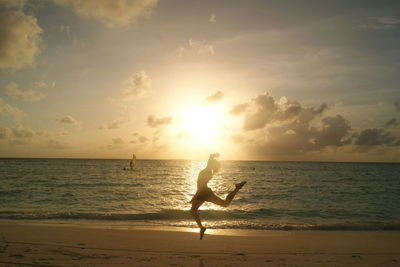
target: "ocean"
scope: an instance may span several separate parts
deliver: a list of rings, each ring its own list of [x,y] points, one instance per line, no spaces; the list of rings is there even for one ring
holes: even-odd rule
[[[272,162],[250,161],[221,161],[222,169],[208,184],[218,196],[223,198],[234,188],[234,184],[243,181],[248,182],[239,192],[228,208],[220,207],[210,203],[204,204],[200,209],[199,213],[206,227],[217,229],[262,229],[285,230],[400,230],[400,164],[391,163]],[[199,171],[205,167],[207,161],[171,160],[138,160],[134,170],[124,170],[129,164],[129,160],[87,159],[7,159],[0,159],[0,219],[75,222],[86,221],[108,223],[114,223],[184,227],[198,227],[189,213],[190,206],[189,202],[196,190],[196,182]]]

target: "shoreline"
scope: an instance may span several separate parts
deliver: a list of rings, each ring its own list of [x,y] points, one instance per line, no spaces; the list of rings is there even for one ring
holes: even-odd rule
[[[80,225],[31,223],[0,220],[0,263],[9,266],[170,266],[305,266],[398,266],[400,262],[400,231],[292,231],[250,230],[256,235],[250,235],[241,230],[235,230],[226,234],[206,232],[204,239],[200,241],[198,232],[189,231],[181,229],[162,229],[151,227],[142,230],[139,226],[132,229],[99,228]]]
[[[253,222],[244,225],[236,224],[231,224],[236,220],[226,220],[218,221],[204,219],[205,226],[215,234],[230,235],[241,235],[248,232],[253,236],[252,232],[257,232],[261,236],[265,232],[278,231],[276,232],[321,231],[333,232],[338,231],[349,232],[354,231],[356,232],[387,231],[391,232],[400,231],[400,222],[388,222],[379,224],[353,223],[337,223],[313,225],[293,224],[278,224],[264,225]],[[88,228],[99,228],[129,230],[142,229],[170,230],[175,231],[192,232],[198,228],[194,220],[181,220],[177,219],[171,220],[165,220],[161,219],[157,220],[152,219],[130,220],[121,219],[73,218],[0,218],[0,222],[24,225],[30,224],[41,225],[70,226]]]
[[[198,233],[199,229],[197,226],[191,228],[189,227],[170,226],[164,225],[151,224],[143,222],[134,222],[112,221],[86,220],[22,220],[0,219],[0,227],[6,225],[12,225],[24,227],[36,226],[41,227],[64,227],[69,228],[92,229],[114,230],[137,231],[158,231],[175,232],[194,233]],[[296,232],[298,231],[278,230],[250,229],[217,229],[207,228],[206,235],[236,236],[267,236],[286,235],[290,232]]]

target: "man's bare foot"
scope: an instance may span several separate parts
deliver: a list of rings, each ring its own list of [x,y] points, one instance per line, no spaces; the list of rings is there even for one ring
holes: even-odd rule
[[[202,240],[205,232],[206,230],[205,226],[204,228],[203,226],[200,230],[200,240]]]
[[[244,181],[243,182],[236,184],[235,183],[235,187],[238,189],[240,189],[248,182]]]

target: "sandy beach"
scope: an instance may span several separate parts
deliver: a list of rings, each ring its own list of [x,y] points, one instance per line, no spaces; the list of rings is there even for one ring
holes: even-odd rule
[[[220,266],[400,266],[400,232],[396,231],[239,231],[213,231],[205,236],[204,240],[200,241],[198,234],[188,229],[176,230],[142,229],[138,228],[128,229],[93,228],[86,225],[73,225],[67,224],[59,225],[4,221],[0,223],[0,266],[197,266],[201,267]]]

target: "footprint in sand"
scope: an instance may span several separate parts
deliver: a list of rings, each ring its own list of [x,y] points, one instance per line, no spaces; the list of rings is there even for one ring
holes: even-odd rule
[[[10,254],[9,257],[13,257],[18,259],[23,258],[24,258],[24,255],[20,254]]]
[[[232,255],[242,256],[245,256],[245,253],[237,253],[235,254]]]
[[[2,248],[1,247],[0,253],[5,253],[9,245],[7,242]]]

